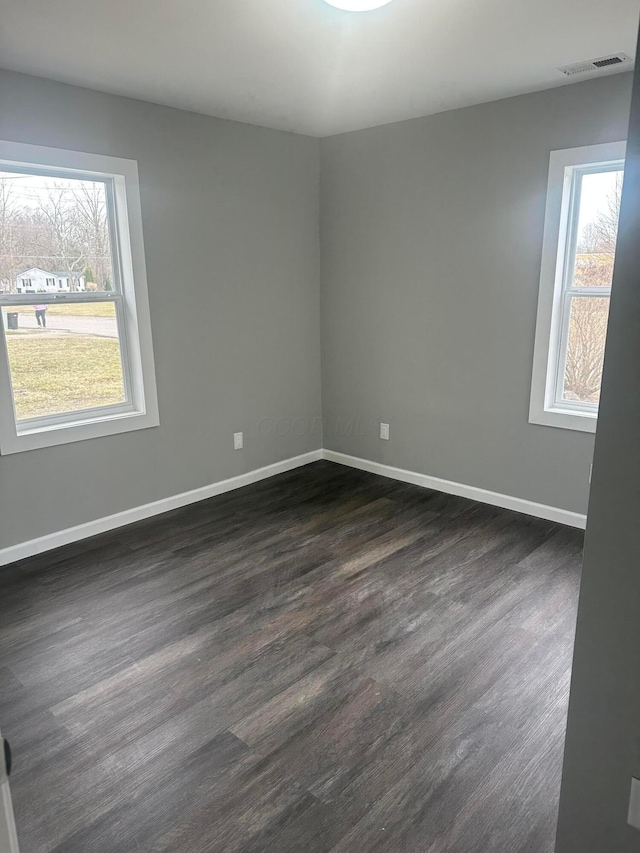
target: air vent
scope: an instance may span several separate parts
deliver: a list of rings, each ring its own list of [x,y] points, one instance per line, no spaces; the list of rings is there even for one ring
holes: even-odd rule
[[[597,68],[601,68],[619,64],[625,61],[625,59],[619,55],[595,61],[593,63]]]
[[[558,70],[567,76],[572,76],[580,74],[590,73],[622,64],[631,64],[631,60],[629,56],[623,53],[619,53],[614,55],[577,63],[559,68]]]

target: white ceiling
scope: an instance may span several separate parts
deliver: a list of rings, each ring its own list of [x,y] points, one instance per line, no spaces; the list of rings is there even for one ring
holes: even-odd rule
[[[321,136],[419,116],[567,83],[556,67],[621,51],[634,57],[640,0],[395,0],[385,7],[368,13],[345,13],[319,0],[0,0],[0,66],[7,68],[230,119]]]

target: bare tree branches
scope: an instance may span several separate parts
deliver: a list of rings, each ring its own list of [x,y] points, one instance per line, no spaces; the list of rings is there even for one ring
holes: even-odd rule
[[[599,399],[609,308],[609,297],[573,297],[571,303],[563,398],[567,400],[596,403]]]
[[[18,205],[16,196],[12,183],[4,178],[0,178],[0,282],[13,280],[18,271],[17,255],[19,251],[19,240],[16,226],[18,214]]]
[[[571,298],[563,397],[567,400],[595,403],[599,401],[602,370],[606,338],[609,307],[609,298],[605,296],[585,296]],[[575,261],[573,286],[587,290],[596,287],[611,287],[613,274],[623,180],[623,172],[618,172],[615,177],[615,182],[595,220],[583,228],[578,244]]]
[[[106,198],[104,183],[74,180],[47,181],[34,192],[16,188],[15,181],[7,177],[0,177],[0,287],[11,291],[15,289],[16,277],[20,271],[36,266],[46,270],[64,272],[69,278],[70,290],[76,291],[78,278],[90,271],[98,289],[110,289],[113,278],[110,249]]]

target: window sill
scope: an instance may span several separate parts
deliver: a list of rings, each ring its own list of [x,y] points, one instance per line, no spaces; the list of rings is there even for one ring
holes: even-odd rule
[[[544,410],[530,411],[529,419],[529,423],[584,432],[595,433],[597,426],[597,415],[587,412],[569,411],[562,409],[542,409]]]
[[[10,429],[4,429],[0,442],[0,454],[6,455],[48,447],[154,427],[159,425],[158,412],[135,412],[130,411],[85,421],[77,421],[17,431],[13,423]]]

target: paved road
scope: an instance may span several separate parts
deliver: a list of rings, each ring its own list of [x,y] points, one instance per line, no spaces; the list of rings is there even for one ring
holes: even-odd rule
[[[117,338],[117,324],[115,317],[58,316],[49,314],[46,319],[48,329],[64,331],[76,334],[105,337]],[[19,313],[18,325],[19,329],[33,329],[38,328],[35,313]]]

